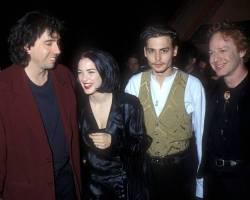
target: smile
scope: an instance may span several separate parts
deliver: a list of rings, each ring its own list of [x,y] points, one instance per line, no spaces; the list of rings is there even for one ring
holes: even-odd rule
[[[83,84],[85,89],[87,89],[91,88],[92,84],[86,83],[88,84]]]

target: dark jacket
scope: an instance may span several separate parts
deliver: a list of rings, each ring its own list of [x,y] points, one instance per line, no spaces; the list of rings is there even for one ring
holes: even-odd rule
[[[54,171],[53,167],[52,154],[48,141],[41,116],[35,101],[24,70],[21,66],[13,65],[0,73],[0,164],[0,198],[7,200],[21,199],[30,200],[55,200]],[[76,113],[76,106],[72,76],[69,71],[64,67],[59,64],[56,68],[50,71],[52,79],[65,132],[69,147],[70,161],[73,170],[75,183],[78,199],[80,199],[80,169],[79,140]]]
[[[130,198],[128,199],[146,199],[145,195],[146,193],[143,176],[143,164],[145,152],[147,147],[146,143],[147,143],[143,118],[143,111],[139,101],[137,98],[131,95],[123,93],[124,94],[114,95],[108,120],[107,127],[103,130],[98,129],[98,127],[88,101],[82,111],[83,114],[80,121],[81,129],[81,133],[83,140],[86,153],[85,158],[86,156],[87,164],[89,171],[88,173],[90,177],[93,173],[95,177],[102,176],[102,178],[95,178],[97,179],[90,178],[87,182],[87,187],[93,181],[102,182],[101,184],[106,185],[101,179],[106,180],[110,183],[110,187],[115,187],[116,181],[120,181],[122,177],[128,180],[128,190]],[[96,148],[88,136],[89,134],[94,132],[105,132],[111,134],[112,140],[111,145],[108,149],[102,150]]]
[[[243,89],[240,94],[238,103],[237,104],[237,110],[239,110],[235,114],[239,123],[239,128],[237,132],[237,138],[232,138],[232,140],[238,140],[240,145],[230,148],[235,149],[237,148],[237,152],[239,152],[239,159],[245,160],[250,162],[249,156],[250,152],[250,147],[249,143],[250,139],[250,128],[249,124],[250,108],[250,74],[248,74],[245,80]],[[217,120],[216,116],[214,116],[217,108],[217,103],[218,95],[223,95],[221,88],[223,87],[224,83],[223,79],[219,79],[211,90],[207,97],[207,108],[204,132],[203,141],[203,153],[201,166],[199,172],[199,176],[203,176],[205,174],[209,171],[209,164],[210,153],[211,149],[209,143],[212,138],[210,134],[211,134],[210,130],[213,125],[213,120]]]

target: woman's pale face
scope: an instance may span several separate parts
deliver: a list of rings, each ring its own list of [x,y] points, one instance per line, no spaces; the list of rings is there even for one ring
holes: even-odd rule
[[[97,92],[97,89],[100,88],[101,84],[102,84],[102,80],[100,75],[96,68],[95,64],[88,58],[83,58],[79,61],[78,66],[78,79],[86,95],[91,95]]]

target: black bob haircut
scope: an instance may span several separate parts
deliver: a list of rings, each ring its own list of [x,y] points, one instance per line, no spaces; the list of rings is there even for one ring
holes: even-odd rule
[[[33,46],[38,38],[47,30],[51,36],[54,32],[60,35],[63,30],[63,23],[53,16],[46,12],[34,11],[30,11],[32,12],[27,12],[24,16],[19,19],[15,25],[11,28],[10,33],[8,39],[9,49],[9,53],[12,63],[20,65],[24,67],[27,66],[30,60],[30,56],[24,48],[25,46],[29,47]]]
[[[83,52],[77,62],[78,64],[81,59],[86,58],[90,59],[95,65],[98,72],[99,73],[102,80],[102,84],[101,84],[100,88],[97,89],[98,92],[105,93],[110,93],[119,91],[120,87],[120,83],[119,80],[120,76],[120,72],[119,67],[116,61],[111,54],[102,50],[96,49],[91,49]]]

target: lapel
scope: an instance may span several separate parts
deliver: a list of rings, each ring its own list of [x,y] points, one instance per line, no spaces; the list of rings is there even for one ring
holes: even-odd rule
[[[42,142],[48,144],[47,136],[39,110],[32,93],[32,91],[29,85],[29,80],[23,68],[19,66],[15,66],[14,70],[15,78],[11,81],[12,85],[11,87],[13,90],[14,97],[13,98],[13,108],[19,113],[21,121],[18,123],[23,123],[31,129],[32,134],[40,140],[42,137]],[[65,132],[67,138],[68,140],[71,132],[71,128],[67,125],[70,111],[66,108],[73,106],[71,100],[73,94],[71,90],[67,90],[66,86],[67,86],[66,82],[64,79],[65,77],[59,75],[56,70],[52,70],[48,73],[52,73],[51,74],[54,90],[57,100]]]
[[[48,145],[47,137],[46,134],[40,113],[37,106],[30,87],[28,78],[25,73],[24,68],[23,68],[19,66],[15,66],[14,68],[14,72],[15,78],[10,82],[12,83],[11,87],[13,91],[14,96],[13,99],[13,108],[14,112],[18,112],[19,117],[17,118],[18,122],[16,123],[23,123],[23,127],[27,127],[30,128],[28,135],[32,134],[32,138],[33,137],[42,143],[41,145]]]
[[[65,134],[68,140],[70,139],[72,131],[71,130],[72,127],[68,126],[70,118],[70,114],[71,110],[69,108],[73,106],[71,101],[69,100],[74,98],[74,93],[72,93],[72,89],[66,86],[68,86],[68,85],[65,79],[68,77],[65,77],[56,70],[58,69],[55,69],[50,71],[52,79],[54,90],[56,96],[59,109],[60,115],[63,125]]]
[[[107,124],[105,130],[108,130],[112,128],[116,123],[113,122],[119,122],[121,118],[120,114],[121,112],[119,106],[117,102],[117,94],[116,96],[113,92],[113,96],[110,111],[108,115]],[[86,116],[86,117],[88,120],[88,125],[90,128],[91,132],[99,131],[100,130],[97,123],[93,113],[91,109],[91,108],[89,100],[87,100],[85,108],[86,109],[86,113],[88,113]]]
[[[123,124],[125,124],[125,120],[123,114],[122,116],[122,112],[125,116],[125,111],[121,110],[120,94],[117,94],[113,93],[113,96],[112,103],[109,115],[106,130],[113,129],[116,127],[123,128]]]

